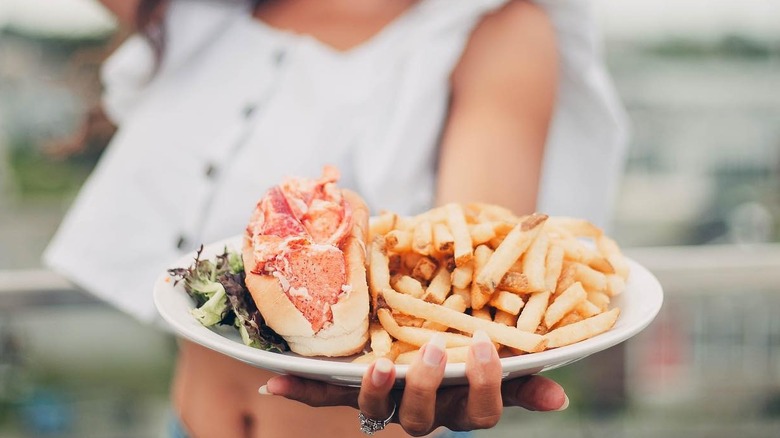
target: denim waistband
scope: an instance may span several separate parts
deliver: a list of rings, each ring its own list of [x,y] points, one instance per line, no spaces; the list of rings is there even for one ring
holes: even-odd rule
[[[190,438],[181,421],[175,414],[171,413],[169,416],[167,427],[167,438]],[[473,432],[458,432],[447,430],[437,435],[436,438],[474,438]]]
[[[189,435],[185,429],[183,424],[179,418],[175,413],[171,412],[168,416],[168,419],[166,427],[166,438],[189,438]]]

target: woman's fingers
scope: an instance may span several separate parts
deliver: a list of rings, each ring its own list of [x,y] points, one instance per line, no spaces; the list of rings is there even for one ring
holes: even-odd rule
[[[468,422],[468,429],[484,429],[494,427],[500,419],[503,409],[501,394],[501,382],[502,370],[500,360],[495,347],[490,339],[484,331],[478,330],[473,334],[473,342],[468,354],[466,364],[466,372],[469,383],[468,400],[466,406],[466,414],[464,419]]]
[[[501,417],[503,406],[517,406],[536,411],[552,411],[565,409],[568,405],[568,399],[562,387],[552,380],[539,376],[529,376],[502,382],[500,360],[493,344],[484,332],[477,331],[466,362],[466,374],[469,382],[468,386],[440,388],[446,363],[445,339],[440,335],[436,335],[422,348],[407,372],[402,398],[397,408],[397,420],[408,433],[417,436],[425,435],[442,424],[456,430],[470,430],[494,427]],[[395,406],[391,394],[395,376],[395,367],[387,358],[380,358],[370,366],[363,378],[361,388],[343,387],[292,376],[278,376],[271,379],[259,389],[261,394],[273,394],[308,404],[315,407],[340,405],[358,408],[368,417],[376,420],[383,420],[389,417]]]
[[[395,378],[395,370],[393,362],[386,358],[380,358],[372,364],[364,375],[358,399],[358,403],[360,411],[369,418],[377,420],[383,420],[389,417],[393,411],[395,402],[391,399],[390,394]]]
[[[407,372],[404,390],[399,410],[399,422],[406,431],[415,436],[427,434],[433,429],[436,409],[436,399],[437,391],[442,380],[446,363],[445,339],[441,334],[435,334],[427,344],[423,346]]]
[[[281,396],[289,399],[301,402],[314,407],[331,406],[351,406],[357,408],[356,402],[359,389],[355,388],[332,385],[322,382],[286,375],[281,375],[269,379],[268,382],[259,389],[260,394],[269,394]]]
[[[502,386],[502,395],[504,406],[519,406],[532,411],[557,411],[567,409],[569,401],[564,390],[559,384],[552,380],[538,375],[533,375],[505,382]]]

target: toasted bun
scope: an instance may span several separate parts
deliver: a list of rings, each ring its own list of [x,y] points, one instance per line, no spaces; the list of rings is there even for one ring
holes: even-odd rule
[[[358,195],[348,190],[343,190],[345,199],[352,209],[352,228],[342,247],[345,256],[348,284],[352,287],[350,292],[341,294],[339,301],[332,305],[333,323],[315,333],[309,322],[295,306],[283,291],[278,279],[272,276],[255,274],[246,268],[246,285],[266,323],[270,327],[286,340],[293,352],[306,356],[346,356],[354,354],[362,350],[368,338],[369,295],[366,277],[366,243],[368,228],[368,207]],[[251,243],[245,238],[243,249],[244,267],[256,266]]]

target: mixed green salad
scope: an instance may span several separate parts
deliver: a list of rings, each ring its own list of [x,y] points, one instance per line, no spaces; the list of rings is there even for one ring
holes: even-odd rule
[[[241,255],[225,248],[223,253],[210,260],[200,258],[204,246],[200,246],[193,263],[190,267],[169,269],[169,274],[175,278],[175,284],[181,281],[186,291],[195,302],[196,306],[192,311],[193,316],[203,325],[209,327],[219,324],[234,326],[239,332],[243,341],[247,345],[267,351],[283,352],[290,349],[285,341],[266,324],[245,284],[245,274]]]

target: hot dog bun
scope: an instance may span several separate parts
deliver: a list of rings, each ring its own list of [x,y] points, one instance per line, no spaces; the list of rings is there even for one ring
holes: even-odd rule
[[[346,263],[346,274],[349,290],[341,292],[337,302],[331,305],[332,322],[315,332],[311,324],[291,301],[288,295],[283,291],[280,280],[271,275],[253,273],[250,267],[257,265],[251,241],[245,238],[242,252],[246,274],[246,285],[266,323],[270,327],[286,340],[293,352],[306,356],[346,356],[361,352],[368,338],[369,296],[366,277],[366,244],[369,213],[368,208],[359,195],[347,190],[342,190],[342,195],[352,212],[351,231],[339,247],[343,252]]]

